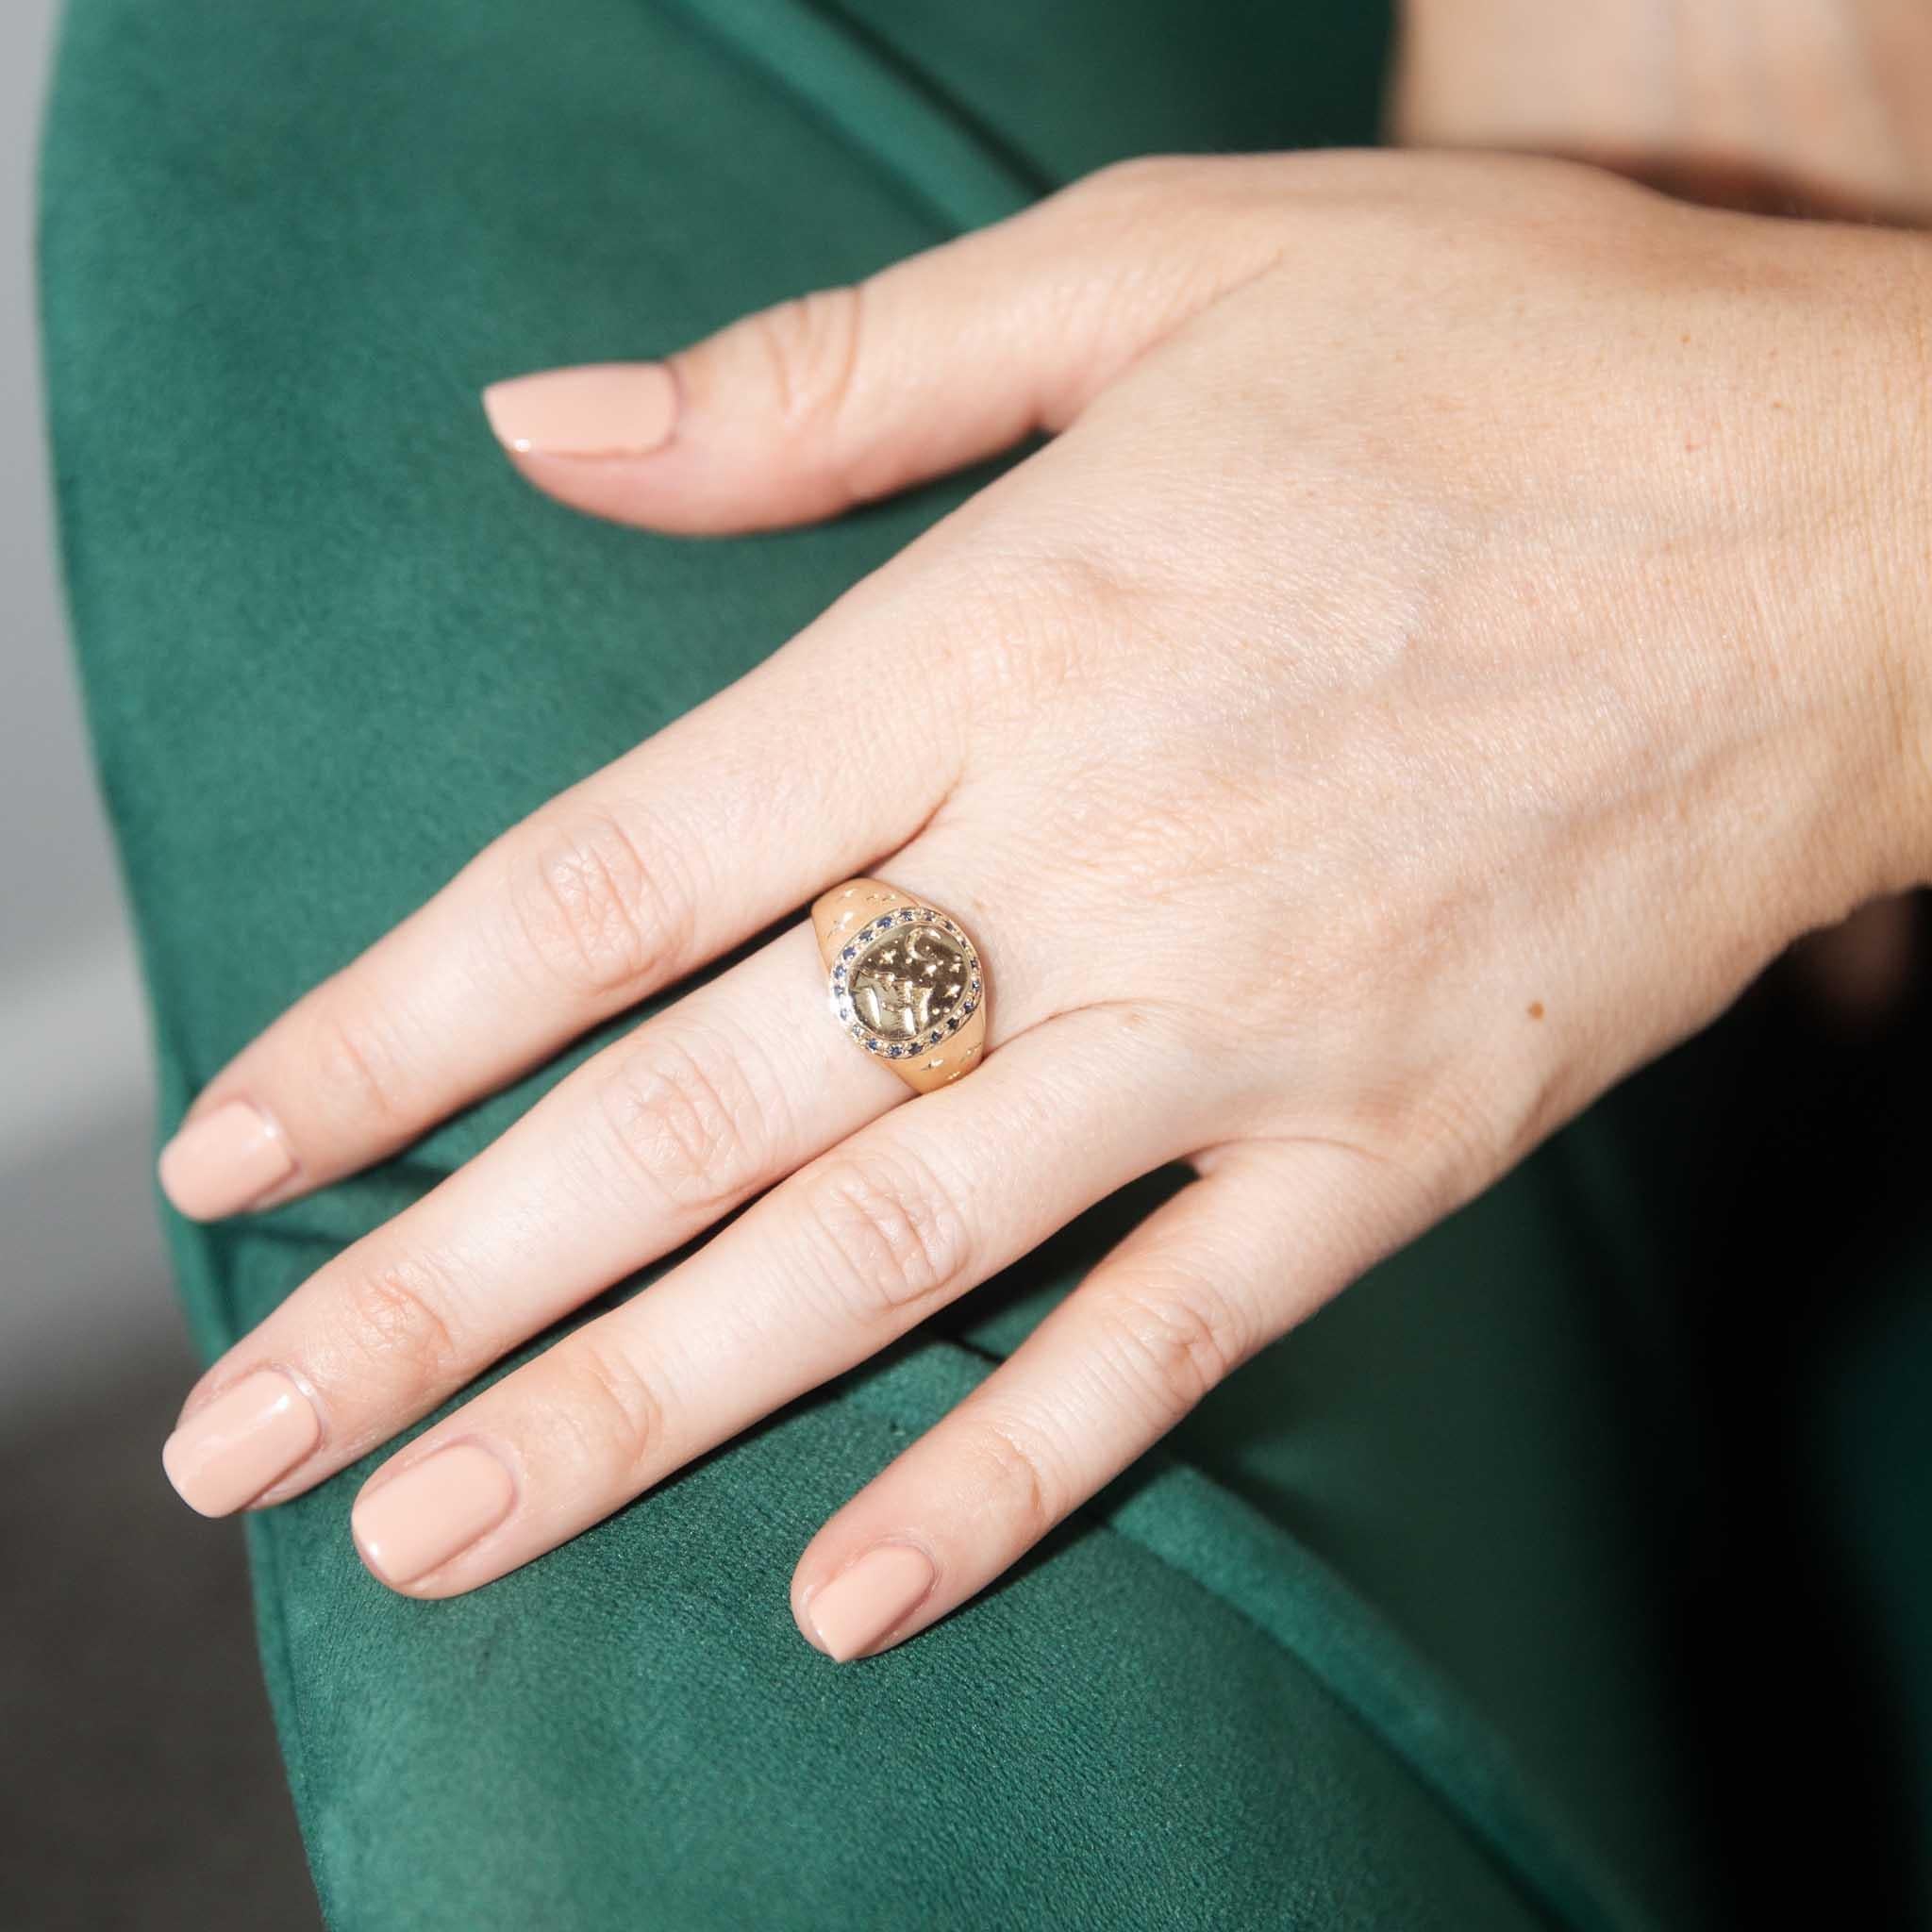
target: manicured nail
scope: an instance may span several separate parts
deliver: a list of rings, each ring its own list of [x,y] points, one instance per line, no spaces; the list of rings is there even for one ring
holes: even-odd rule
[[[198,1221],[231,1214],[259,1198],[294,1171],[293,1156],[273,1123],[247,1102],[237,1100],[223,1104],[185,1125],[161,1152],[158,1173],[162,1190],[178,1211]]]
[[[483,404],[493,432],[506,447],[520,454],[587,458],[640,458],[653,453],[671,439],[677,412],[677,385],[667,368],[658,363],[590,365],[558,369],[496,383],[483,391]]]
[[[506,1466],[491,1454],[475,1443],[461,1443],[436,1452],[392,1478],[364,1490],[352,1511],[351,1529],[367,1564],[392,1587],[407,1586],[450,1559],[503,1521],[515,1502],[515,1485]]]
[[[162,1463],[169,1480],[184,1501],[205,1516],[223,1516],[251,1501],[304,1458],[321,1439],[320,1422],[308,1401],[287,1376],[274,1370],[258,1370],[195,1410],[169,1436],[162,1448]]]
[[[920,1550],[906,1544],[885,1544],[872,1550],[819,1590],[805,1608],[822,1647],[835,1661],[846,1662],[878,1641],[906,1619],[932,1589],[936,1574],[930,1561]]]

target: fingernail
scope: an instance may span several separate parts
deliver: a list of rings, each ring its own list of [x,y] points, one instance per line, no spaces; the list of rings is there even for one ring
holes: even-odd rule
[[[224,1516],[254,1499],[307,1456],[320,1440],[321,1425],[313,1408],[293,1382],[277,1371],[260,1369],[192,1412],[168,1438],[161,1448],[164,1472],[181,1498],[203,1515]]]
[[[553,370],[497,383],[483,391],[483,404],[493,432],[505,446],[516,453],[575,458],[636,458],[652,454],[670,440],[677,415],[676,382],[662,363],[589,365]]]
[[[409,1584],[451,1558],[503,1521],[515,1502],[515,1485],[506,1466],[490,1452],[474,1443],[460,1443],[437,1452],[395,1476],[363,1491],[351,1513],[352,1532],[367,1564],[393,1588]]]
[[[937,1576],[931,1561],[919,1550],[907,1544],[886,1544],[872,1550],[819,1590],[805,1608],[822,1647],[835,1661],[845,1662],[873,1645],[904,1621],[931,1590]]]
[[[251,1104],[239,1100],[225,1103],[185,1125],[162,1150],[158,1172],[164,1194],[180,1212],[199,1221],[230,1214],[257,1200],[294,1171],[293,1157],[275,1126]]]

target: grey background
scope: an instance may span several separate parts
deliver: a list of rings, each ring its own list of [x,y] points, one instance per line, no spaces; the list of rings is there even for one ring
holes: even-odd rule
[[[151,1185],[151,1098],[142,1009],[111,851],[93,787],[57,585],[40,396],[32,264],[34,157],[56,0],[0,3],[0,1922],[8,1931],[297,1927],[318,1922],[259,1687],[238,1524],[203,1523],[172,1497],[157,1452],[196,1367],[168,1283]]]

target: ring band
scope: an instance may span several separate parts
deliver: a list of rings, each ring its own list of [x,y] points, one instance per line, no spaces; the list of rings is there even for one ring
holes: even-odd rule
[[[812,903],[812,922],[826,972],[829,1007],[840,1027],[858,1047],[883,1061],[917,1091],[924,1091],[958,1079],[981,1062],[985,1041],[986,979],[977,950],[965,931],[943,910],[873,877],[858,877],[833,889]]]

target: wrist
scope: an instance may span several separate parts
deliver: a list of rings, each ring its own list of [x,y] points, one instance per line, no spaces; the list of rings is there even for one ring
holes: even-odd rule
[[[1863,316],[1853,341],[1836,348],[1834,376],[1825,391],[1835,452],[1828,460],[1845,479],[1842,497],[1852,514],[1820,520],[1833,555],[1824,562],[1828,579],[1840,584],[1850,637],[1819,634],[1816,648],[1844,654],[1854,681],[1847,707],[1852,732],[1866,741],[1871,811],[1858,817],[1866,835],[1857,843],[1852,903],[1932,883],[1932,240],[1914,235],[1839,230],[1867,258],[1847,291]]]
[[[1889,725],[1893,757],[1893,821],[1877,855],[1876,892],[1901,891],[1932,883],[1932,441],[1922,415],[1910,452],[1910,466],[1894,500],[1892,548],[1897,590],[1886,612],[1880,634],[1881,660],[1887,679]],[[1919,408],[1923,413],[1926,391],[1922,388]],[[1932,361],[1924,373],[1932,380]]]
[[[1668,0],[1584,0],[1554,8],[1544,0],[1402,0],[1390,108],[1394,139],[1411,145],[1503,147],[1591,159],[1605,146],[1626,148],[1663,122],[1673,91],[1658,84],[1674,55],[1674,8]]]
[[[1683,198],[1722,206],[1890,220],[1932,220],[1932,124],[1925,112],[1932,70],[1932,11],[1899,8],[1886,0],[1730,0],[1690,8],[1676,0],[1577,0],[1554,8],[1544,0],[1404,0],[1390,105],[1392,138],[1406,144],[1497,147],[1563,156],[1607,167]]]

